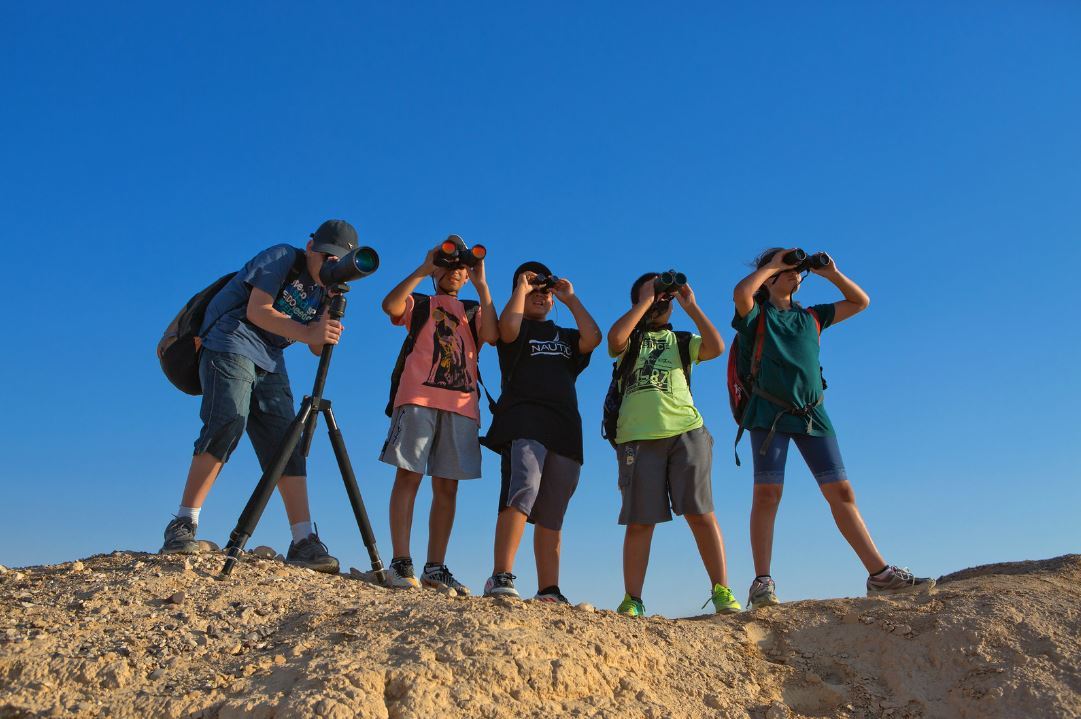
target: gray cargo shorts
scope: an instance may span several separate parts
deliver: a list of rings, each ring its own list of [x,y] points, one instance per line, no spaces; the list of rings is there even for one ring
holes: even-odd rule
[[[574,460],[549,450],[539,441],[528,439],[514,439],[502,454],[502,476],[499,503],[499,511],[509,507],[515,508],[527,516],[529,522],[554,531],[560,531],[569,502],[578,484],[582,464]]]
[[[388,464],[423,475],[455,480],[475,479],[481,477],[481,451],[479,441],[479,425],[475,420],[453,412],[417,405],[402,405],[394,409],[388,435],[379,459]]]
[[[673,511],[676,515],[692,514],[705,514],[713,511],[711,473],[713,438],[704,426],[669,438],[631,441],[616,446],[619,468],[618,484],[622,497],[619,525],[640,524],[650,525],[672,520]]]

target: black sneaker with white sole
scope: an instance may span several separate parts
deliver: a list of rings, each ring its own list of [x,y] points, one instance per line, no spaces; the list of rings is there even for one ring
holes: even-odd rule
[[[515,575],[508,572],[502,572],[493,575],[486,581],[483,593],[485,597],[498,597],[521,598],[514,585]]]

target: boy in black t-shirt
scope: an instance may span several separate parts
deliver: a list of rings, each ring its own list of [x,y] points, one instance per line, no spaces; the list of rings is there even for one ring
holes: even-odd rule
[[[603,338],[599,327],[581,303],[568,280],[553,278],[547,267],[538,262],[526,262],[514,272],[512,296],[499,317],[500,338],[497,347],[502,377],[502,393],[484,444],[502,455],[502,478],[495,543],[493,576],[485,584],[484,596],[519,596],[514,586],[513,563],[527,521],[535,524],[534,543],[539,589],[535,600],[568,603],[558,588],[559,555],[563,517],[577,484],[583,459],[581,421],[574,382]],[[566,305],[576,320],[577,329],[560,328],[546,318],[554,304],[553,295]]]

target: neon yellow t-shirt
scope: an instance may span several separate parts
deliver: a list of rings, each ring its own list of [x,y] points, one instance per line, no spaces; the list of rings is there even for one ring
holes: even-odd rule
[[[645,332],[634,369],[629,375],[625,386],[617,424],[616,443],[672,437],[703,426],[703,419],[695,406],[681,363],[676,335],[671,329]],[[693,334],[688,347],[692,366],[697,364],[702,338]]]

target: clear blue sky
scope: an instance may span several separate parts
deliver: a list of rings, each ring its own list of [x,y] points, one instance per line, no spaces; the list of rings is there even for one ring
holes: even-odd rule
[[[335,401],[384,557],[390,559],[386,510],[393,471],[375,460],[388,426],[382,411],[391,367],[403,334],[380,313],[377,302],[449,231],[487,245],[496,304],[506,302],[513,266],[537,258],[568,278],[605,329],[626,309],[628,284],[642,271],[675,267],[687,272],[705,310],[730,337],[731,290],[760,248],[781,244],[828,251],[873,297],[871,310],[825,334],[828,405],[865,518],[887,559],[933,576],[976,563],[1050,556],[1081,549],[1079,475],[1077,275],[1081,266],[1081,5],[1035,2],[944,8],[941,4],[779,3],[757,10],[705,2],[666,12],[653,3],[521,6],[430,3],[270,3],[9,4],[3,14],[0,216],[8,270],[2,372],[4,402],[0,564],[53,563],[116,548],[155,550],[179,497],[196,431],[198,400],[178,393],[160,375],[153,347],[172,315],[193,292],[273,243],[301,244],[323,218],[347,217],[383,256],[380,272],[355,286],[327,392]],[[612,608],[622,595],[615,463],[597,428],[610,365],[601,352],[579,382],[588,456],[565,526],[563,588],[570,598]],[[860,594],[865,575],[836,530],[810,475],[794,452],[778,523],[774,570],[782,600]],[[753,575],[747,533],[752,476],[733,461],[722,359],[698,368],[696,400],[715,436],[714,496],[740,601]],[[689,530],[679,521],[658,528],[644,597],[649,610],[679,616],[697,611],[708,588]],[[448,564],[477,591],[490,571],[499,461],[486,452],[483,480],[463,485]],[[325,541],[346,566],[368,567],[324,434],[310,460],[313,510]],[[209,497],[199,534],[224,542],[260,473],[246,441]],[[287,547],[289,529],[275,498],[251,543]],[[295,347],[286,355],[297,396],[310,389],[315,358]],[[528,534],[516,568],[523,591],[536,591]],[[428,488],[419,500],[413,554],[424,555]],[[803,290],[804,302],[832,301],[838,292],[814,277]],[[496,382],[495,353],[487,350],[481,368]]]

